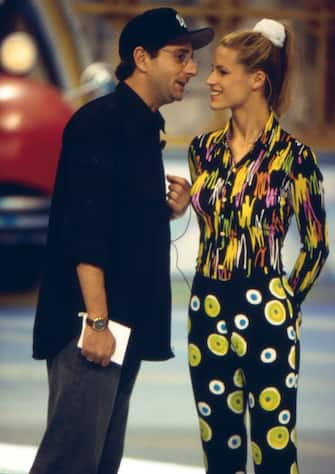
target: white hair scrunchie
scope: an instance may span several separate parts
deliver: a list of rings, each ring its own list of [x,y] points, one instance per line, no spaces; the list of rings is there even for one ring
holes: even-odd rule
[[[284,45],[286,34],[285,28],[283,24],[274,20],[270,19],[262,19],[254,25],[253,31],[260,33],[272,42],[276,47],[282,48]]]

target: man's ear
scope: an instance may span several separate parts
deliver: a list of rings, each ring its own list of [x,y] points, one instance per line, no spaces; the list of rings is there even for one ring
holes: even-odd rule
[[[133,54],[134,61],[136,65],[137,68],[142,72],[146,72],[148,64],[148,52],[141,46],[139,46],[134,49]]]
[[[266,73],[265,72],[261,70],[258,70],[253,73],[253,89],[256,90],[260,89],[264,89],[266,83],[267,77]]]

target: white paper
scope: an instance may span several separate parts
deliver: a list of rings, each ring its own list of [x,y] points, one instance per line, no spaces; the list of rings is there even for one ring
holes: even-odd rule
[[[119,365],[122,365],[125,355],[131,330],[130,328],[113,320],[109,320],[108,325],[109,330],[111,331],[116,341],[116,347],[114,352],[111,357],[111,361]],[[87,316],[83,314],[82,319],[82,330],[77,344],[78,348],[82,348],[84,330],[86,325],[86,320]]]

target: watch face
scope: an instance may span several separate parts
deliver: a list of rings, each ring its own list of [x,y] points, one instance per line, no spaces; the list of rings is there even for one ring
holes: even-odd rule
[[[99,319],[95,321],[94,324],[95,329],[100,330],[102,330],[106,328],[106,321],[102,319]]]

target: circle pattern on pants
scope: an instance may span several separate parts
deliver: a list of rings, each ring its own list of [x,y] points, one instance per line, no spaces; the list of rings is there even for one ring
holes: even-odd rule
[[[285,383],[288,388],[293,388],[295,387],[297,378],[295,373],[293,372],[291,372],[286,376]]]
[[[217,331],[221,334],[227,334],[228,332],[226,321],[222,320],[217,322],[217,327],[216,325]]]
[[[283,303],[277,300],[272,300],[265,304],[265,316],[269,323],[273,325],[282,325],[284,322],[286,318],[286,311],[284,306]]]
[[[294,326],[289,326],[287,329],[287,334],[289,339],[293,341],[296,341],[296,333],[294,328],[292,327]]]
[[[296,322],[299,317],[296,303],[283,286],[280,275],[269,270],[270,275],[265,275],[263,280],[255,273],[255,279],[237,278],[235,282],[225,281],[210,281],[199,274],[192,288],[200,301],[200,309],[189,313],[192,323],[189,341],[200,350],[199,359],[193,358],[198,367],[190,367],[198,420],[201,427],[201,440],[209,465],[207,469],[234,474],[243,473],[244,457],[248,438],[251,442],[252,456],[256,472],[263,471],[270,474],[278,470],[290,474],[290,470],[296,460],[296,449],[293,443],[297,379],[299,364],[299,342],[297,338]],[[219,303],[215,311],[215,303],[210,305],[213,296]],[[292,301],[293,317],[290,317],[289,305]],[[205,312],[205,297],[209,306]]]
[[[280,299],[284,299],[286,298],[286,294],[281,280],[279,277],[274,277],[276,278],[272,278],[269,284],[269,289],[273,296]]]
[[[227,398],[227,403],[229,407],[234,413],[238,414],[242,414],[244,410],[243,392],[242,390],[238,390],[229,394]]]
[[[234,321],[235,325],[238,329],[243,330],[247,328],[249,324],[249,320],[247,316],[243,314],[237,314],[234,319]]]
[[[205,312],[207,316],[215,318],[219,315],[221,308],[221,306],[216,296],[212,295],[207,295],[205,298],[204,304]]]
[[[207,344],[210,351],[216,355],[221,356],[223,356],[227,354],[229,348],[229,344],[227,339],[225,336],[217,334],[212,334],[208,337],[207,342]]]
[[[296,363],[296,350],[295,346],[292,346],[289,353],[288,360],[289,364],[292,369],[295,369]]]
[[[297,442],[297,437],[296,428],[294,427],[291,432],[291,439],[292,443],[296,446]]]
[[[267,441],[270,447],[274,449],[279,450],[283,449],[287,446],[289,439],[289,433],[287,428],[283,426],[277,426],[270,429],[267,434]]]
[[[260,465],[262,462],[262,452],[259,446],[254,442],[252,442],[251,445],[252,450],[252,454],[253,460],[256,465]]]
[[[192,326],[191,320],[192,319],[188,318],[187,323],[187,333],[190,334]]]
[[[255,289],[249,289],[246,293],[246,298],[249,303],[255,305],[260,304],[262,301],[262,295],[260,291]]]
[[[228,440],[228,445],[230,449],[237,449],[241,446],[242,442],[241,437],[238,435],[232,435]]]
[[[188,347],[189,362],[190,366],[195,367],[199,365],[201,361],[201,353],[198,347],[194,344],[190,343]]]
[[[223,394],[225,390],[225,386],[223,382],[220,380],[212,380],[209,384],[209,391],[215,395],[219,395]]]
[[[237,333],[233,332],[232,335],[231,339],[231,343],[233,351],[235,351],[238,356],[242,357],[246,354],[247,350],[247,343],[245,339]]]
[[[201,415],[206,416],[210,416],[211,412],[211,408],[210,407],[207,403],[203,402],[198,402],[198,408]]]
[[[289,423],[290,419],[291,419],[291,415],[289,410],[283,410],[279,413],[278,420],[281,424],[285,424]]]
[[[298,474],[298,471],[297,464],[295,463],[291,465],[290,470],[290,474]]]
[[[202,440],[205,442],[207,442],[211,440],[212,436],[212,432],[211,428],[207,422],[206,422],[201,418],[199,418],[200,431]]]
[[[249,406],[251,409],[255,407],[255,400],[254,396],[252,392],[249,392],[248,397],[248,402]]]
[[[190,302],[190,306],[193,311],[198,311],[200,308],[200,300],[198,296],[194,295],[193,295]]]
[[[245,378],[242,369],[237,369],[234,374],[233,378],[234,384],[236,387],[241,388],[245,385]]]
[[[277,353],[275,349],[270,347],[266,348],[261,352],[261,358],[262,362],[266,363],[270,363],[274,362],[277,358]]]
[[[262,408],[266,411],[273,411],[277,409],[280,403],[281,399],[281,397],[279,391],[274,387],[267,387],[260,393],[259,398],[259,403]]]

